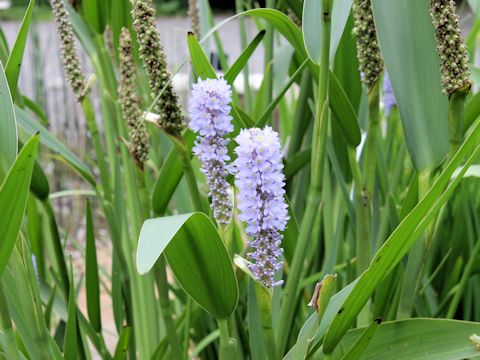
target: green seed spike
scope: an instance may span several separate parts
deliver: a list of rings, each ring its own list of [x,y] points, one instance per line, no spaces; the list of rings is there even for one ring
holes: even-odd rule
[[[458,90],[464,88],[470,87],[470,77],[469,64],[467,50],[459,25],[459,18],[455,11],[455,0],[431,0],[430,13],[435,30],[436,43],[437,43],[436,51],[440,59],[441,69],[441,80],[443,88],[442,93],[449,96]]]
[[[371,0],[354,0],[353,4],[354,24],[354,32],[356,36],[357,51],[357,55],[359,62],[360,71],[363,75],[362,80],[365,85],[370,89],[375,84],[383,70],[384,65],[377,38],[373,15],[372,9]]]
[[[155,11],[150,0],[138,0],[134,3],[132,12],[133,22],[133,26],[136,32],[139,45],[139,51],[140,57],[144,64],[147,72],[152,97],[155,98],[161,93],[161,94],[155,106],[155,110],[159,115],[158,125],[171,134],[178,134],[184,127],[183,118],[178,103],[178,99],[172,87],[170,74],[167,69],[166,61],[164,51],[160,41],[160,36],[155,24]]]
[[[119,99],[123,114],[130,129],[130,151],[137,162],[142,163],[148,159],[149,146],[148,135],[143,119],[141,110],[139,106],[139,100],[135,90],[135,65],[132,53],[132,43],[130,34],[127,28],[123,28],[120,35],[119,42],[120,75],[119,84]]]
[[[71,22],[63,0],[51,0],[51,4],[56,24],[57,31],[61,46],[61,54],[65,70],[66,77],[71,86],[78,101],[81,101],[85,95],[86,81],[81,66],[75,46],[73,32]]]

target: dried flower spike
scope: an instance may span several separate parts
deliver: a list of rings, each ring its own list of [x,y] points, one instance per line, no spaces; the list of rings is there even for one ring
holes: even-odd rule
[[[148,159],[149,146],[148,133],[142,117],[142,112],[139,106],[139,100],[136,91],[135,65],[132,53],[132,46],[131,37],[128,29],[123,28],[120,35],[119,42],[120,75],[119,84],[119,99],[123,114],[130,129],[130,151],[137,162],[142,163]]]
[[[459,18],[455,11],[455,0],[431,0],[430,13],[435,29],[435,34],[437,46],[436,50],[440,59],[441,71],[441,80],[443,88],[442,94],[449,95],[458,90],[470,86],[470,77],[469,64],[467,50],[463,36],[459,27]]]
[[[178,99],[172,87],[170,74],[167,69],[166,60],[159,33],[155,25],[155,11],[150,0],[138,0],[134,2],[132,13],[133,21],[133,26],[136,32],[139,45],[139,51],[140,57],[144,63],[148,77],[152,97],[155,98],[161,93],[161,95],[156,104],[155,110],[159,115],[158,125],[163,128],[168,132],[174,134],[178,134],[184,127],[183,120],[180,109],[178,105]]]
[[[194,34],[198,37],[200,37],[200,26],[199,11],[199,7],[198,0],[188,0],[188,16],[190,20],[191,26],[191,28]]]
[[[357,55],[359,62],[360,71],[362,74],[362,82],[370,89],[375,84],[384,68],[384,65],[377,38],[373,15],[372,9],[371,0],[354,0],[353,4],[354,24],[354,32],[356,35]]]
[[[51,0],[51,4],[55,19],[58,34],[61,46],[61,54],[67,79],[71,86],[78,101],[81,101],[85,94],[86,82],[76,50],[71,22],[63,0]]]
[[[230,140],[225,137],[233,131],[232,118],[229,114],[231,109],[230,105],[232,92],[230,86],[224,79],[208,79],[194,84],[189,104],[189,112],[190,118],[189,127],[199,134],[193,150],[202,164],[201,172],[205,174],[210,191],[211,205],[216,221],[220,224],[227,224],[231,215],[231,205],[228,194],[229,185],[226,179],[228,172],[226,168],[226,163],[229,159],[227,145]]]
[[[287,205],[284,199],[284,193],[285,177],[282,171],[283,167],[281,149],[278,135],[271,127],[267,127],[263,130],[256,128],[242,130],[235,140],[239,144],[235,150],[237,157],[234,163],[235,183],[239,190],[238,207],[241,212],[239,218],[247,223],[246,231],[248,235],[254,237],[249,246],[254,250],[248,254],[253,263],[250,268],[257,280],[269,288],[283,283],[283,281],[274,282],[274,273],[283,266],[278,260],[283,251],[281,247],[282,236],[281,231],[285,230],[288,219]]]

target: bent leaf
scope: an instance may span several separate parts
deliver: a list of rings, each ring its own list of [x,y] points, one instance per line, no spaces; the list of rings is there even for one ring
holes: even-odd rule
[[[219,235],[210,219],[204,213],[192,213],[146,220],[140,234],[137,251],[137,269],[140,274],[145,274],[150,271],[161,254],[165,253],[166,258],[178,282],[183,288],[187,294],[214,317],[218,319],[227,318],[235,309],[238,299],[238,286],[233,270],[231,260]]]
[[[5,173],[14,161],[17,153],[17,143],[18,137],[16,125],[16,120],[12,100],[7,81],[3,68],[3,66],[0,62],[0,176]]]
[[[34,165],[38,149],[39,135],[35,135],[24,146],[15,162],[8,173],[0,189],[0,229],[0,277],[8,262],[18,236],[25,211],[29,192],[29,188]]]

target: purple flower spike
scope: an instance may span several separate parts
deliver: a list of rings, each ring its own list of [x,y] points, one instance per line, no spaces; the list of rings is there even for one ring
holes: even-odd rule
[[[226,162],[230,160],[228,153],[227,146],[229,139],[224,138],[233,131],[232,118],[229,114],[231,109],[230,105],[232,92],[230,86],[224,79],[207,79],[194,84],[189,103],[190,129],[199,134],[195,143],[193,150],[202,164],[201,170],[205,175],[210,189],[211,205],[216,221],[220,224],[227,224],[231,214],[231,205],[228,193],[229,185],[226,179],[228,172],[226,168]]]
[[[282,263],[277,261],[282,253],[281,242],[283,235],[279,232],[284,231],[288,220],[287,204],[284,199],[284,193],[285,177],[282,171],[283,167],[281,149],[278,135],[271,127],[267,127],[263,130],[256,128],[242,130],[235,140],[239,144],[235,151],[238,156],[234,163],[233,170],[236,176],[235,185],[239,188],[238,207],[241,212],[239,218],[247,223],[246,233],[254,238],[249,245],[254,251],[248,254],[253,263],[250,268],[257,280],[269,288],[283,283],[283,281],[274,282],[274,273],[282,267]]]
[[[393,90],[391,82],[389,76],[387,72],[386,71],[384,75],[383,86],[383,102],[385,110],[385,114],[388,116],[391,112],[391,111],[396,104],[396,99]]]

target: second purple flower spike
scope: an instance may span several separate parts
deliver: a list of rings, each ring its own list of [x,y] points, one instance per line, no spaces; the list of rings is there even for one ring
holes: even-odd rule
[[[238,207],[241,212],[240,219],[247,223],[246,233],[254,238],[249,245],[254,250],[248,254],[250,259],[254,262],[250,267],[257,280],[269,288],[283,283],[283,281],[274,282],[274,273],[282,267],[282,263],[277,261],[283,251],[280,246],[282,238],[281,231],[285,230],[288,219],[287,205],[284,198],[285,177],[282,171],[283,167],[281,149],[278,135],[271,127],[267,127],[263,130],[256,128],[242,130],[235,140],[239,144],[235,151],[238,156],[234,163],[235,183],[239,190]]]

